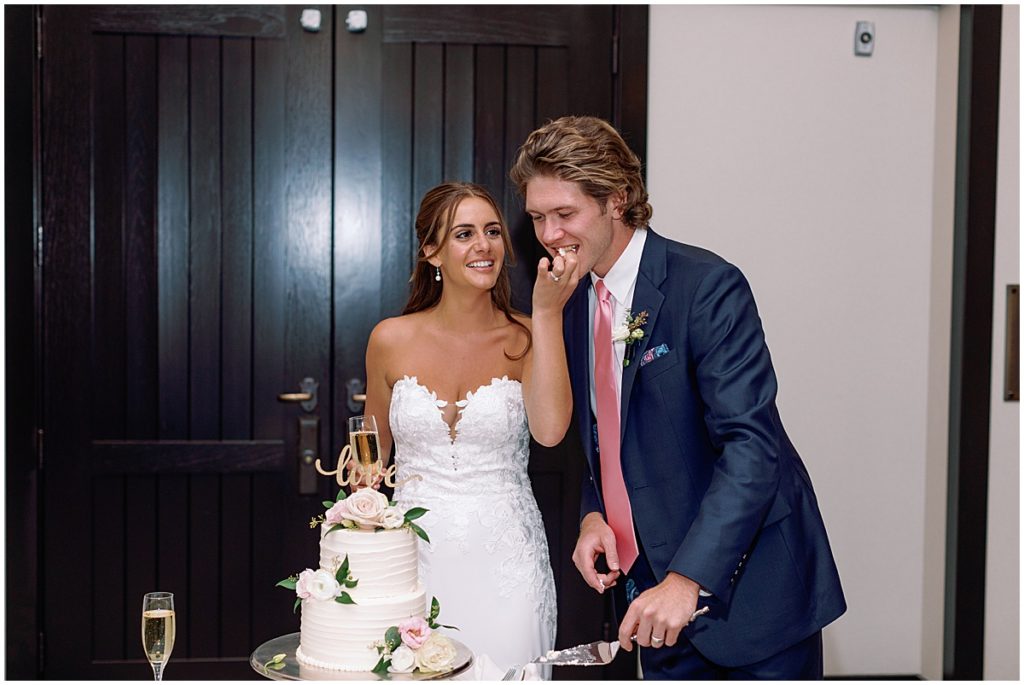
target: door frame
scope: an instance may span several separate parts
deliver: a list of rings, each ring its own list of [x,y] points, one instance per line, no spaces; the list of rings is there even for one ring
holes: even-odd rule
[[[37,679],[40,675],[39,633],[41,629],[40,542],[41,523],[40,518],[41,471],[38,459],[41,448],[40,424],[41,376],[40,342],[41,338],[40,259],[36,228],[40,214],[39,111],[38,9],[33,5],[5,6],[5,197],[5,305],[6,441],[5,446],[7,567],[6,608],[6,676],[13,679]]]

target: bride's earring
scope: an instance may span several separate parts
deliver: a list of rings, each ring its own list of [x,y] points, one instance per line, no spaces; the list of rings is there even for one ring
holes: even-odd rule
[[[436,272],[435,275],[435,281],[440,282],[442,279],[440,269],[438,265],[437,267],[435,267]]]

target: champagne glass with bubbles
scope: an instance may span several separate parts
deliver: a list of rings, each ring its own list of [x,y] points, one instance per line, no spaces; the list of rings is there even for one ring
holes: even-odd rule
[[[380,470],[380,457],[378,443],[378,433],[374,415],[354,416],[348,419],[349,441],[355,468],[360,475],[360,482],[366,486],[372,486]]]
[[[147,658],[153,669],[155,681],[161,681],[164,667],[172,652],[175,639],[175,615],[173,594],[168,592],[152,592],[144,595],[142,617],[142,641]]]

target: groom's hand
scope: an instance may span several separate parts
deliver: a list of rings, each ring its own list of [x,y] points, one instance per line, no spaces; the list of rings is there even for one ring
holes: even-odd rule
[[[606,589],[614,586],[620,574],[614,533],[604,520],[599,512],[591,512],[582,520],[580,534],[572,558],[582,577],[589,586],[601,593]],[[598,572],[595,565],[596,560],[600,554],[604,554],[608,565],[611,570],[606,574]]]
[[[659,648],[665,646],[674,646],[682,629],[689,623],[697,605],[700,586],[691,579],[670,571],[661,583],[637,596],[630,605],[621,624],[618,636],[619,643],[627,652],[632,650],[631,637],[635,635],[637,644],[644,647]]]

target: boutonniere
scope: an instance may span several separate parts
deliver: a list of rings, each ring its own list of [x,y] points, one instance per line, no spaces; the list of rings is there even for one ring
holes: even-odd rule
[[[623,362],[624,367],[629,366],[634,353],[634,344],[642,340],[645,334],[643,327],[646,324],[648,315],[645,309],[634,316],[631,315],[631,311],[627,308],[625,319],[622,325],[616,328],[613,332],[612,338],[613,342],[624,342],[626,347]]]

